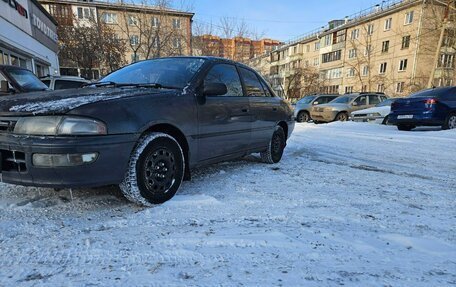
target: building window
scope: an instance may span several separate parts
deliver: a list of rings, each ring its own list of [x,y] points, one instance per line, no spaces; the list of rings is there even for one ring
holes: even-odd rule
[[[387,41],[383,41],[382,44],[382,53],[384,53],[388,52],[389,48],[389,44],[390,42],[388,39]]]
[[[440,57],[438,64],[438,67],[441,68],[454,68],[454,54],[441,54]]]
[[[138,35],[131,35],[130,38],[130,44],[134,46],[139,45],[139,39]]]
[[[314,66],[318,66],[320,63],[319,62],[319,58],[314,58]]]
[[[396,92],[399,93],[403,93],[405,84],[405,82],[398,82],[396,86]]]
[[[415,11],[409,11],[411,12],[407,12],[405,16],[405,25],[411,24],[413,22],[414,12]]]
[[[94,19],[94,14],[95,16],[94,10],[93,8],[83,7],[77,7],[77,15],[78,19],[86,19],[84,20]]]
[[[321,72],[321,78],[324,79],[338,79],[342,77],[342,73],[343,73],[341,68],[335,68],[337,69],[333,69],[324,71]]]
[[[173,41],[173,47],[176,48],[181,48],[181,39],[179,38],[174,38]]]
[[[320,42],[315,42],[315,51],[318,51],[320,48]]]
[[[365,56],[369,56],[372,51],[372,45],[370,44],[369,43],[366,47],[365,52]]]
[[[361,92],[367,92],[367,85],[363,85],[361,89]]]
[[[128,17],[128,25],[133,26],[137,26],[138,24],[138,18],[136,16],[130,15]]]
[[[155,28],[159,26],[159,19],[156,17],[152,17],[151,20],[151,26]]]
[[[346,86],[345,89],[345,93],[348,94],[353,93],[353,86]]]
[[[351,39],[354,40],[358,39],[359,37],[359,29],[355,29],[351,31]]]
[[[379,92],[384,93],[385,91],[385,86],[382,82],[382,84],[377,84],[377,92]]]
[[[347,71],[347,77],[354,77],[356,73],[355,69],[353,68],[348,68]]]
[[[385,20],[384,32],[385,31],[387,31],[391,30],[392,24],[392,18],[389,18]]]
[[[352,59],[357,57],[357,49],[350,49],[349,52],[349,59]]]
[[[117,22],[117,14],[113,13],[109,13],[107,12],[102,14],[102,21],[107,24],[116,24]]]
[[[369,72],[369,66],[363,66],[362,72],[362,76],[368,76]]]
[[[367,27],[367,33],[368,35],[372,35],[374,31],[374,26],[373,24],[369,24]]]
[[[406,36],[405,35],[402,39],[402,49],[406,49],[409,48],[410,44],[410,35]]]
[[[385,74],[386,72],[387,67],[387,63],[385,62],[383,63],[381,63],[380,66],[379,74]]]
[[[322,63],[325,63],[340,60],[341,58],[341,50],[337,50],[339,51],[331,52],[327,53],[322,55]]]
[[[180,29],[181,27],[181,19],[175,18],[173,20],[173,28],[176,29]]]
[[[405,71],[407,68],[407,64],[408,60],[406,59],[402,59],[404,60],[400,60],[399,69],[399,71]]]
[[[328,34],[330,35],[326,35],[324,39],[324,45],[327,46],[331,45],[332,41],[332,34]]]

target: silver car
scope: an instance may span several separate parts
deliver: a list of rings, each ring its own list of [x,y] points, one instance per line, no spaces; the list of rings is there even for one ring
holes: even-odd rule
[[[329,103],[313,107],[310,114],[312,119],[315,123],[325,122],[340,121],[346,121],[349,119],[351,112],[372,107],[381,102],[387,99],[388,97],[382,93],[355,93],[341,96],[337,98]]]
[[[325,104],[333,100],[339,96],[340,95],[321,94],[317,94],[315,95],[310,95],[306,96],[297,102],[295,107],[294,116],[297,122],[307,122],[311,120],[310,114],[312,107],[318,105]]]

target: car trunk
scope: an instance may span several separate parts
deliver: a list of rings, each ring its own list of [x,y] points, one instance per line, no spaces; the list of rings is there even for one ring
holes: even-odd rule
[[[395,112],[404,113],[420,113],[424,111],[434,109],[438,102],[437,99],[430,97],[418,97],[414,98],[397,99],[391,106],[391,111]]]

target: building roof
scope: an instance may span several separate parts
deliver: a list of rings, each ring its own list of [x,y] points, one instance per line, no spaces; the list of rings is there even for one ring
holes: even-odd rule
[[[195,13],[182,11],[176,9],[168,8],[163,9],[156,6],[138,4],[134,4],[114,2],[110,2],[109,0],[103,1],[79,0],[39,0],[40,2],[48,4],[48,3],[59,4],[65,4],[83,6],[87,6],[105,9],[118,10],[125,10],[137,12],[162,13],[164,12],[168,14],[176,15],[181,16],[188,17],[192,18]]]

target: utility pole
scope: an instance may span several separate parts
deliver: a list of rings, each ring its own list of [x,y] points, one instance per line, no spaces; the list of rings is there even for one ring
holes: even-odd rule
[[[451,2],[451,0],[447,0],[444,16],[442,23],[442,25],[439,39],[436,51],[435,53],[433,65],[428,83],[428,88],[432,88],[433,86],[433,82],[435,75],[436,70],[440,56],[441,49],[443,42],[448,21]],[[439,1],[438,1],[436,2],[443,3]]]

